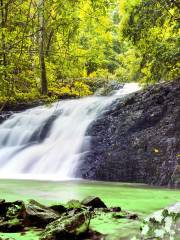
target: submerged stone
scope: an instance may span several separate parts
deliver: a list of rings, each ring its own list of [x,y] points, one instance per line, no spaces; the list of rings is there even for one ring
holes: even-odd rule
[[[90,223],[91,215],[89,211],[84,211],[84,212],[77,214],[73,216],[66,216],[62,217],[55,221],[47,225],[44,232],[43,232],[41,238],[40,236],[40,240],[69,240],[76,239],[76,237],[87,232],[88,232]]]
[[[120,212],[121,211],[121,207],[111,207],[110,210],[112,212]]]
[[[1,238],[0,236],[0,240],[16,240],[13,238]]]
[[[82,205],[95,208],[107,208],[107,206],[105,204],[99,197],[90,196],[86,198],[81,202],[82,204]]]

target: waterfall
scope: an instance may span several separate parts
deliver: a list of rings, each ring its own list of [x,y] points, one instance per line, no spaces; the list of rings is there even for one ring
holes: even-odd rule
[[[125,95],[139,90],[139,85],[130,83],[132,84],[127,84],[121,89],[115,92],[112,96],[102,97],[95,96],[74,100],[70,100],[60,101],[49,106],[41,106],[19,113],[15,113],[7,120],[0,125],[0,178],[20,178],[43,179],[64,179],[73,178],[75,172],[78,166],[78,161],[82,155],[88,150],[90,142],[90,137],[86,136],[86,132],[88,127],[115,99],[123,97]]]

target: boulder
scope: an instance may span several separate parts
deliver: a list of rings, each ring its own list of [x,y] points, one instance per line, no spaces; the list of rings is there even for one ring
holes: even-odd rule
[[[82,204],[82,205],[95,208],[107,208],[107,207],[103,201],[98,197],[92,196],[90,196],[86,198],[81,202]]]
[[[23,201],[7,202],[4,201],[6,200],[0,200],[0,217],[2,217],[8,220],[11,219],[17,218],[22,219],[25,217],[25,206]]]
[[[6,219],[13,219],[15,218],[20,219],[24,219],[26,217],[25,206],[24,202],[22,201],[15,201],[17,202],[8,203],[8,202],[6,203],[7,205]]]
[[[28,204],[25,206],[26,216],[26,224],[30,226],[43,227],[44,227],[49,223],[59,218],[60,217],[59,213],[55,211],[49,207],[47,207],[39,203],[34,200],[30,200]]]
[[[6,215],[7,208],[7,204],[6,206],[5,200],[1,199],[0,200],[0,216],[3,217]]]
[[[121,207],[112,207],[110,208],[109,208],[111,212],[121,212]]]
[[[66,212],[67,210],[67,209],[64,205],[60,204],[56,204],[58,205],[54,205],[50,206],[50,210],[51,209],[59,213],[60,214],[62,214]]]
[[[68,209],[75,209],[76,208],[77,209],[82,207],[82,205],[80,201],[76,200],[71,200],[69,201],[68,201],[66,205]]]
[[[24,227],[24,226],[21,220],[17,219],[10,219],[12,220],[4,221],[0,222],[0,232],[11,233],[19,232],[23,231]]]
[[[177,203],[171,206],[155,212],[145,219],[144,218],[143,224],[141,228],[141,235],[146,237],[148,239],[152,238],[163,239],[179,239],[179,229],[178,231],[180,224],[180,202]]]
[[[77,214],[73,216],[66,216],[62,217],[55,221],[47,225],[45,229],[40,238],[40,240],[60,240],[58,239],[65,240],[69,240],[76,239],[76,237],[87,232],[88,232],[89,228],[90,218],[91,220],[91,215],[89,211],[84,211],[84,212]]]

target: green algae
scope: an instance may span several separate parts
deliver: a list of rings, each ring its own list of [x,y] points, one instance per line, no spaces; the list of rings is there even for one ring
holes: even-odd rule
[[[12,239],[10,238],[17,240],[39,240],[39,235],[41,234],[36,231],[30,230],[29,231],[21,233],[0,233],[0,237],[3,238],[8,238]]]
[[[65,203],[70,200],[73,199],[81,200],[90,195],[99,197],[104,201],[107,206],[119,206],[124,210],[137,213],[141,219],[153,212],[180,201],[180,190],[173,190],[165,188],[150,187],[146,185],[133,184],[117,183],[92,182],[84,181],[75,181],[53,182],[45,181],[1,180],[0,185],[1,199],[5,199],[10,201],[21,200],[27,201],[29,199],[35,199],[35,200],[48,205],[60,203]],[[107,240],[128,239],[138,233],[140,225],[140,221],[136,220],[122,219],[113,219],[110,214],[102,214],[91,221],[91,227],[95,230],[108,235]],[[24,235],[10,234],[10,237],[20,240],[34,240],[38,239],[37,233],[31,230]]]

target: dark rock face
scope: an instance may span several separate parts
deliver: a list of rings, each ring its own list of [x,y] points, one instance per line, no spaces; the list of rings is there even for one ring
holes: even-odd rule
[[[12,111],[8,111],[6,112],[1,112],[0,115],[0,124],[9,118],[13,113]]]
[[[180,187],[180,80],[175,80],[177,81],[159,84],[137,93],[131,95],[122,100],[116,100],[109,109],[90,126],[86,135],[92,136],[91,143],[91,149],[87,154],[80,164],[79,169],[78,176],[88,179],[110,181],[135,182],[168,186]]]
[[[0,124],[6,120],[10,117],[15,113],[16,113],[27,110],[28,109],[42,105],[43,105],[43,102],[39,100],[33,102],[17,103],[19,102],[15,103],[6,103],[3,107],[1,105],[0,108],[2,107],[2,109],[0,112]]]

